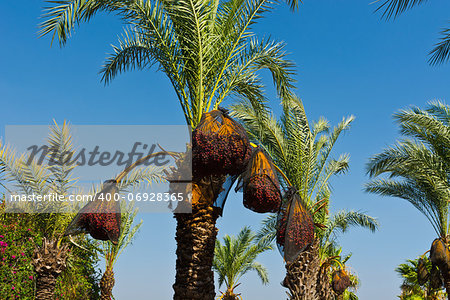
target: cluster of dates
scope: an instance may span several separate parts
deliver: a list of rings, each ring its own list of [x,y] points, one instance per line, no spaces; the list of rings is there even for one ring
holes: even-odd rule
[[[114,180],[109,180],[104,182],[102,190],[96,194],[93,201],[84,206],[77,214],[65,231],[65,235],[73,235],[81,233],[89,233],[94,239],[103,240],[110,240],[113,244],[117,244],[121,231],[121,214],[119,202],[114,200],[115,199],[114,194],[117,193],[117,182]]]
[[[280,187],[273,164],[270,159],[260,148],[256,148],[253,153],[246,170],[241,176],[240,185],[239,183],[238,188],[242,188],[243,192],[243,203],[246,208],[259,213],[278,212],[281,204],[281,196]]]
[[[295,189],[291,188],[286,194],[281,208],[278,215],[276,241],[279,249],[286,262],[294,262],[298,255],[302,252],[310,245],[313,243],[315,234],[314,233],[314,223],[312,215],[306,208]]]
[[[431,270],[428,269],[425,259],[421,258],[418,260],[417,269],[417,277],[419,285],[425,285],[426,282],[429,282],[432,289],[441,289],[443,284],[443,278],[446,282],[449,281],[450,263],[450,251],[445,240],[441,238],[436,238],[432,243],[430,250],[430,254]]]
[[[341,269],[334,271],[332,275],[332,288],[337,295],[341,295],[351,284],[351,281],[349,276],[345,269]]]
[[[218,109],[203,114],[202,118],[199,124],[193,132],[192,141],[192,156],[193,174],[194,178],[200,178],[212,175],[220,176],[225,175],[235,176],[240,174],[240,181],[238,189],[243,191],[243,201],[246,208],[259,213],[273,212],[277,212],[280,206],[281,198],[279,183],[272,164],[267,156],[258,148],[253,148],[250,143],[244,128],[237,122],[232,119],[224,109]]]
[[[242,172],[251,156],[252,148],[245,131],[243,127],[228,116],[227,112],[222,109],[204,113],[199,124],[193,132],[192,139],[192,164],[194,178],[199,178],[211,175],[237,175]]]

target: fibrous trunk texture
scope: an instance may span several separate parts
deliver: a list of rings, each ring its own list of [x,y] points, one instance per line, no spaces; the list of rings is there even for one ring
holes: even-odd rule
[[[54,299],[54,295],[56,283],[56,277],[51,274],[46,274],[45,276],[39,275],[38,276],[36,280],[36,298],[34,299],[45,300],[49,299],[53,300]]]
[[[192,213],[175,213],[174,215],[177,221],[176,236],[177,248],[176,253],[177,257],[176,264],[176,279],[173,286],[174,292],[174,300],[213,300],[215,296],[214,283],[214,275],[212,269],[212,265],[214,254],[215,242],[218,230],[215,226],[219,213],[218,208],[214,208],[212,205],[218,194],[224,181],[223,179],[215,180],[204,180],[194,181],[192,185]]]
[[[317,241],[307,247],[298,257],[294,262],[285,264],[287,273],[284,283],[289,290],[288,294],[291,300],[318,300],[317,282],[320,265],[320,259],[318,249],[319,246]]]
[[[107,268],[102,277],[100,282],[101,296],[101,300],[110,300],[112,295],[112,291],[115,283],[114,273],[112,269],[111,268]]]
[[[330,280],[328,273],[327,268],[323,267],[320,267],[319,270],[317,278],[317,295],[319,300],[334,300],[336,295],[333,290],[331,285]],[[340,298],[335,298],[338,299]]]
[[[54,295],[57,277],[65,270],[68,253],[68,245],[59,246],[56,239],[48,240],[44,237],[42,246],[37,246],[35,249],[32,261],[37,276],[36,281],[36,300],[41,300],[54,299]]]

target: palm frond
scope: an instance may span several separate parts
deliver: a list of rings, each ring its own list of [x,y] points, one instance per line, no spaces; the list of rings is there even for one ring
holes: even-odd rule
[[[339,232],[344,233],[351,227],[358,227],[365,228],[373,232],[377,230],[379,225],[378,221],[374,218],[364,213],[356,211],[348,211],[342,210],[331,216],[326,225],[327,227],[323,235],[322,241],[324,241],[323,247],[331,240],[332,241],[336,239]]]
[[[437,65],[442,64],[449,61],[450,55],[450,28],[446,28],[441,31],[441,35],[440,40],[435,46],[430,53],[429,52],[430,57],[428,61],[430,65]]]
[[[74,151],[69,125],[65,120],[64,123],[60,126],[56,123],[50,127],[50,133],[48,139],[48,153],[47,155],[49,170],[52,175],[53,185],[54,192],[61,195],[68,194],[69,189],[73,187],[76,179],[72,175],[72,171],[76,166],[76,162],[72,159]]]
[[[426,2],[426,0],[386,0],[382,5],[378,7],[376,11],[382,11],[382,18],[388,19],[395,18],[406,11],[416,6],[418,6]]]

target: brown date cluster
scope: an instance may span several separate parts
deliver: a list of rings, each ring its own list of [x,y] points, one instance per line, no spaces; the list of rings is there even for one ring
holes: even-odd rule
[[[430,273],[425,265],[424,259],[419,259],[417,267],[418,280],[419,284],[423,285],[429,280],[431,289],[438,289],[442,288],[443,283],[442,278],[445,282],[447,288],[447,283],[450,282],[450,252],[448,248],[447,244],[443,238],[436,238],[432,243],[430,251],[430,259],[432,266]]]
[[[82,214],[79,220],[79,225],[88,233],[95,239],[102,240],[110,240],[115,244],[117,244],[119,238],[120,232],[120,213],[91,213],[87,212]]]
[[[351,281],[349,276],[345,270],[344,269],[340,269],[335,271],[332,275],[332,287],[334,291],[337,295],[341,295],[351,284]]]
[[[313,243],[314,239],[314,222],[311,214],[307,211],[299,200],[295,198],[291,201],[287,202],[287,207],[280,210],[279,219],[278,219],[276,240],[278,245],[284,252],[284,257],[286,261],[292,261],[309,245]]]
[[[274,213],[278,211],[281,203],[281,197],[279,189],[272,181],[270,177],[266,174],[256,174],[249,179],[243,190],[243,203],[245,207],[255,212],[260,213],[267,213],[269,212]]]
[[[224,174],[235,175],[240,174],[245,167],[251,155],[251,147],[246,137],[238,133],[222,134],[215,132],[206,132],[199,130],[194,130],[192,139],[193,145],[192,157],[194,177],[203,177],[211,175]]]

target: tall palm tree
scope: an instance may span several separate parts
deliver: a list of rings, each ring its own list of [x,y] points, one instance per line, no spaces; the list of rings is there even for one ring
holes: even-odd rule
[[[255,243],[255,235],[248,227],[244,227],[236,237],[227,235],[223,237],[223,245],[220,240],[216,240],[215,254],[213,264],[213,269],[218,274],[219,288],[224,282],[226,286],[226,290],[222,295],[220,299],[229,300],[237,300],[240,294],[235,294],[234,289],[240,284],[239,279],[249,271],[256,271],[263,284],[267,284],[269,282],[267,270],[263,265],[255,261],[256,257],[260,254],[268,250],[272,250],[271,241],[265,240],[260,240]]]
[[[329,265],[325,256],[327,247],[334,244],[334,235],[337,229],[344,231],[350,226],[359,225],[375,230],[377,226],[376,220],[359,212],[341,212],[331,219],[328,214],[328,208],[331,195],[329,181],[332,176],[345,172],[348,168],[349,155],[342,155],[337,159],[331,159],[331,152],[340,134],[348,129],[354,117],[345,118],[335,127],[331,129],[329,123],[323,118],[310,125],[302,103],[297,97],[282,98],[283,110],[281,117],[278,121],[264,105],[256,106],[249,101],[243,101],[232,106],[233,116],[241,120],[252,140],[266,150],[272,158],[280,173],[280,181],[285,189],[294,187],[298,196],[300,196],[307,210],[313,215],[315,223],[327,227],[327,232],[316,228],[316,240],[302,252],[295,262],[286,264],[287,274],[285,285],[290,288],[291,299],[318,299],[319,289],[328,283],[318,281],[320,269]],[[272,215],[265,220],[265,224],[259,234],[260,238],[274,239],[276,232],[276,216]],[[329,276],[328,272],[321,272],[327,275],[320,278],[327,281]]]
[[[368,173],[373,180],[366,185],[366,191],[385,196],[390,196],[405,199],[426,216],[436,233],[439,239],[446,247],[440,251],[448,252],[449,240],[449,217],[450,181],[450,107],[442,102],[436,101],[430,103],[427,109],[422,109],[415,107],[401,111],[393,116],[399,125],[404,138],[370,159],[367,167]],[[450,269],[448,265],[448,258],[443,261],[435,261],[435,253],[437,243],[433,242],[430,257],[433,263],[437,264],[444,279],[446,289],[450,298]],[[443,256],[449,256],[445,252]]]
[[[382,11],[382,18],[389,20],[389,19],[398,17],[401,14],[414,7],[419,6],[428,1],[424,0],[384,0],[380,6],[378,7],[377,11]],[[447,62],[450,58],[450,28],[444,28],[441,32],[441,36],[440,40],[429,53],[429,58],[428,62],[432,65],[436,65],[441,64]],[[375,1],[377,2],[381,0]]]
[[[147,0],[64,0],[56,2],[49,1],[51,7],[46,10],[45,20],[41,25],[41,35],[51,34],[59,40],[60,45],[64,45],[76,26],[82,22],[87,21],[100,11],[117,13],[127,26],[122,37],[113,49],[113,54],[107,58],[101,71],[103,81],[107,83],[120,73],[132,69],[146,69],[156,65],[170,79],[188,125],[194,129],[199,123],[203,113],[216,109],[226,99],[235,96],[249,100],[257,105],[264,97],[262,81],[255,73],[265,68],[271,72],[279,95],[285,97],[291,93],[293,69],[293,64],[285,58],[284,44],[275,42],[269,39],[257,39],[251,31],[252,24],[266,12],[272,9],[275,2],[267,0]],[[215,224],[219,214],[218,210],[211,206],[218,194],[209,191],[219,191],[224,179],[193,178],[192,214],[174,214],[177,221],[176,237],[177,245],[176,279],[173,287],[175,292],[174,299],[213,299],[215,294],[212,267],[214,248],[217,231]],[[297,0],[287,0],[293,9],[297,6]]]

